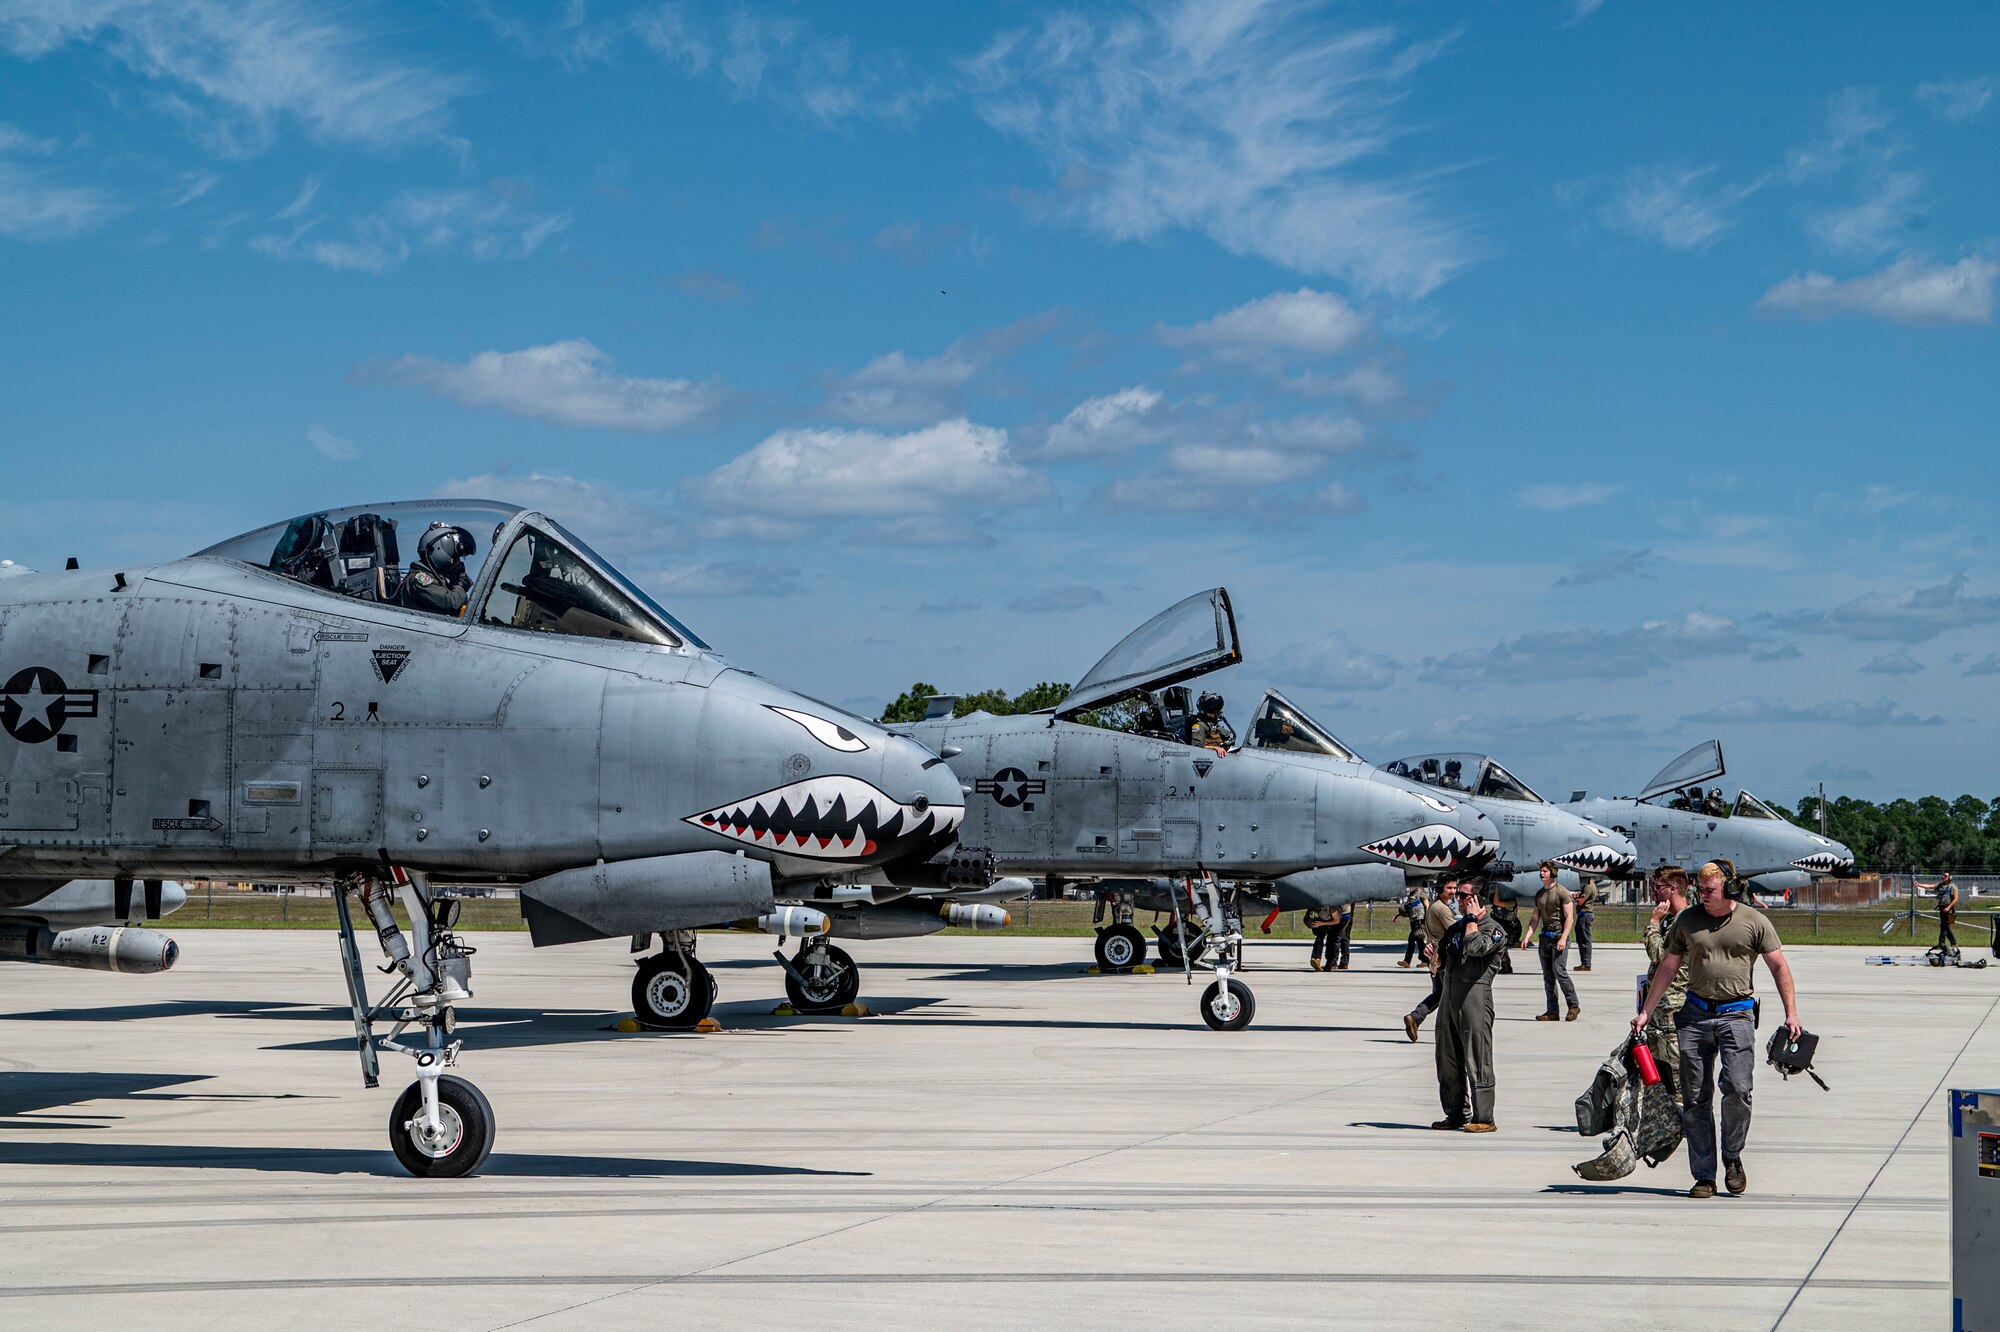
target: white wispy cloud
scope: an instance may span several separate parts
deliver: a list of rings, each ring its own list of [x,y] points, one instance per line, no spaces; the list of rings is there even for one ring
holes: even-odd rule
[[[1758,300],[1756,308],[1768,312],[1788,312],[1813,321],[1845,314],[1859,314],[1905,324],[1922,325],[1957,325],[1990,323],[1993,314],[1995,278],[2000,277],[2000,263],[1973,255],[1950,265],[1933,265],[1909,256],[1875,273],[1844,280],[1816,272],[1794,275],[1774,285]]]
[[[116,196],[101,188],[58,183],[39,171],[0,158],[0,235],[22,240],[56,240],[88,232],[122,210]]]
[[[1268,666],[1269,678],[1278,682],[1304,685],[1335,692],[1381,690],[1393,685],[1404,664],[1389,655],[1356,645],[1343,633],[1335,631],[1316,641],[1288,643],[1272,656]]]
[[[1826,610],[1797,612],[1771,617],[1782,627],[1798,631],[1838,635],[1861,641],[1924,642],[1953,629],[2000,623],[2000,594],[1971,593],[1969,576],[1961,571],[1942,583],[1895,593],[1868,593]]]
[[[896,427],[925,425],[963,413],[966,387],[974,376],[998,360],[1050,330],[1057,316],[1043,313],[999,328],[957,339],[936,356],[915,359],[900,349],[880,356],[858,370],[833,381],[820,410],[835,419],[856,424]]]
[[[1950,124],[1965,124],[1977,119],[1993,98],[1996,82],[1993,76],[1926,82],[1918,85],[1915,96],[1940,118]]]
[[[1861,672],[1894,675],[1910,675],[1922,672],[1925,668],[1924,664],[1916,660],[1907,648],[1900,648],[1893,652],[1878,654],[1867,663],[1857,669]]]
[[[330,460],[338,462],[352,461],[360,453],[353,443],[320,424],[313,424],[306,429],[307,440],[315,451]]]
[[[1828,99],[1825,134],[1817,142],[1787,154],[1787,174],[1796,183],[1829,173],[1859,154],[1881,160],[1893,155],[1897,147],[1887,134],[1895,117],[1881,108],[1879,96],[1873,89],[1847,88]]]
[[[1692,168],[1658,165],[1632,167],[1595,215],[1610,230],[1679,250],[1704,249],[1736,227],[1733,210],[1764,184],[1761,179],[1737,186],[1714,182],[1715,166]]]
[[[56,140],[35,135],[10,123],[0,122],[0,153],[24,154],[38,156],[48,156],[57,151],[62,145]]]
[[[1416,298],[1436,288],[1476,257],[1480,247],[1460,224],[1441,215],[1431,181],[1368,168],[1401,134],[1393,115],[1415,72],[1437,56],[1450,39],[1410,43],[1388,27],[1326,28],[1294,0],[1243,0],[1225,5],[1187,0],[1155,11],[1103,15],[1070,11],[1048,16],[1036,30],[1006,32],[965,66],[978,112],[994,129],[1033,146],[1062,178],[1054,194],[1032,201],[1042,211],[1119,240],[1148,239],[1174,227],[1204,234],[1231,253],[1258,256],[1300,272],[1335,275],[1365,289]]]
[[[574,428],[600,428],[636,433],[664,433],[707,424],[731,404],[735,395],[718,382],[618,376],[610,372],[611,358],[586,339],[573,339],[511,352],[485,351],[460,364],[412,354],[356,368],[354,381],[415,387],[473,408],[495,410]]]
[[[1912,171],[1883,171],[1872,174],[1866,195],[1856,204],[1817,211],[1808,218],[1807,230],[1817,243],[1829,251],[1872,259],[1892,248],[1899,234],[1908,230],[1912,217],[1921,211],[1922,174]]]
[[[432,498],[485,499],[514,504],[552,516],[616,563],[639,557],[675,540],[683,529],[679,522],[669,520],[656,505],[626,490],[564,474],[533,472],[491,472],[447,479],[433,490]],[[490,534],[474,533],[475,539],[483,543]]]
[[[1160,442],[1174,426],[1162,392],[1141,384],[1085,400],[1048,429],[1036,454],[1047,459],[1067,459],[1102,456]]]
[[[630,29],[646,47],[685,76],[718,79],[734,99],[762,98],[776,102],[809,119],[828,125],[867,120],[907,123],[942,91],[937,80],[911,69],[896,55],[857,52],[849,41],[819,32],[802,18],[741,8],[724,13],[707,4],[665,3],[650,8],[631,21]],[[568,49],[586,59],[600,57],[609,49],[616,29],[578,29],[594,33],[586,49],[572,36]]]
[[[1364,346],[1373,335],[1372,320],[1337,294],[1303,288],[1276,293],[1238,306],[1188,327],[1162,326],[1156,330],[1159,340],[1168,345],[1203,350],[1224,360],[1251,361],[1274,359],[1284,363],[1338,356]]]
[[[1765,698],[1743,697],[1679,719],[1683,724],[1704,725],[1801,724],[1839,725],[1860,728],[1925,726],[1943,726],[1946,720],[1940,715],[1925,716],[1909,712],[1885,697],[1870,703],[1846,700],[1803,706]]]
[[[233,156],[268,147],[281,121],[294,120],[319,140],[384,147],[443,132],[448,105],[470,87],[460,76],[386,54],[376,36],[344,22],[334,9],[275,0],[81,0],[77,3],[45,4],[11,0],[0,7],[0,45],[21,58],[41,58],[73,44],[87,45],[166,90],[151,105],[188,121],[212,150]]]
[[[1579,482],[1575,483],[1545,483],[1529,485],[1517,492],[1517,501],[1531,508],[1551,513],[1599,505],[1607,502],[1618,494],[1622,487],[1615,484],[1599,482]]]
[[[1555,582],[1556,587],[1582,586],[1638,576],[1653,558],[1653,550],[1647,549],[1614,550],[1598,557],[1581,562],[1568,574],[1562,576]]]
[[[1484,649],[1466,649],[1438,658],[1425,658],[1418,676],[1422,682],[1449,685],[1512,684],[1559,679],[1627,679],[1682,666],[1693,658],[1746,655],[1753,646],[1736,620],[1692,611],[1678,618],[1651,621],[1623,630],[1585,628],[1539,631]]]
[[[381,208],[343,224],[330,224],[325,217],[305,217],[288,232],[259,235],[250,241],[251,248],[280,260],[314,262],[331,268],[381,274],[398,268],[417,252],[459,251],[478,262],[525,258],[570,225],[569,214],[544,214],[529,207],[522,189],[510,182],[494,181],[484,191],[464,190],[409,191],[398,195]],[[277,217],[288,218],[309,207],[318,188],[314,184]]]
[[[1006,431],[956,418],[902,434],[826,428],[784,430],[771,435],[737,458],[684,484],[691,496],[720,510],[788,518],[889,516],[1036,503],[1049,496],[1048,481],[1012,458]]]

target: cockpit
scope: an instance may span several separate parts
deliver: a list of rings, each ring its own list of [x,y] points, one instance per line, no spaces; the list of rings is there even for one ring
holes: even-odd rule
[[[1200,702],[1184,682],[1242,661],[1233,613],[1226,589],[1216,588],[1183,599],[1133,631],[1106,653],[1053,709],[1055,717],[1085,719],[1187,744],[1190,740]]]
[[[1346,761],[1359,762],[1364,761],[1336,737],[1276,690],[1268,690],[1253,717],[1245,743],[1246,747],[1325,755]]]
[[[1549,803],[1490,756],[1471,753],[1444,753],[1393,760],[1379,766],[1390,774],[1443,789],[1484,798],[1534,803]]]
[[[1785,822],[1790,822],[1747,790],[1741,790],[1732,811],[1732,817],[1763,819]]]
[[[239,561],[334,596],[389,605],[513,630],[706,650],[706,644],[582,541],[545,515],[503,503],[473,500],[423,500],[325,510],[261,528],[199,551],[196,556]]]

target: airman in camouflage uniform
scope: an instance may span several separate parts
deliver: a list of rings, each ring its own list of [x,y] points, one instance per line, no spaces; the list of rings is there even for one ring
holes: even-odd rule
[[[1689,905],[1687,872],[1677,866],[1664,866],[1654,872],[1652,884],[1656,905],[1643,930],[1643,939],[1651,964],[1646,979],[1649,986],[1658,965],[1667,952],[1667,940],[1675,919]],[[1674,1019],[1684,1004],[1687,991],[1687,971],[1684,964],[1672,981],[1666,995],[1657,1007],[1645,1030],[1646,1041],[1671,1090],[1677,1095],[1679,1087],[1679,1046]]]

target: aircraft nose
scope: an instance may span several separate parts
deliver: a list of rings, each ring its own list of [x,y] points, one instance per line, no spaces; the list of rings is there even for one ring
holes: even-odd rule
[[[1367,777],[1373,787],[1372,808],[1376,816],[1376,830],[1358,845],[1365,852],[1412,869],[1435,871],[1450,869],[1475,871],[1491,863],[1500,850],[1496,827],[1480,811],[1381,772],[1371,771]]]
[[[1629,878],[1638,864],[1636,845],[1626,835],[1599,825],[1586,823],[1576,831],[1580,845],[1575,849],[1553,857],[1556,863],[1586,876],[1617,878]]]

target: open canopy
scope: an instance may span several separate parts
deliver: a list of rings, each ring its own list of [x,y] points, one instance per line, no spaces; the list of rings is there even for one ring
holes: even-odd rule
[[[439,499],[350,506],[319,511],[250,531],[197,552],[197,557],[239,561],[334,595],[439,613],[435,601],[407,596],[403,584],[410,563],[420,557],[421,537],[435,525],[457,528],[464,534],[461,608],[455,615],[483,624],[542,633],[705,649],[707,645],[590,547],[547,516],[495,501]]]
[[[1251,748],[1279,749],[1294,752],[1322,754],[1349,761],[1364,761],[1330,732],[1275,689],[1269,689],[1265,694],[1253,718],[1245,745]]]
[[[1242,661],[1233,614],[1226,589],[1216,588],[1186,598],[1135,629],[1100,659],[1055,709],[1057,717],[1069,717],[1084,710],[1113,703],[1139,690],[1157,690]]]
[[[1741,790],[1732,811],[1732,817],[1765,819],[1783,822],[1789,822],[1780,814],[1747,790]]]
[[[1723,775],[1725,768],[1719,740],[1710,740],[1697,745],[1676,758],[1657,773],[1641,792],[1637,799],[1646,800],[1691,784],[1704,782]]]
[[[1477,797],[1535,803],[1549,803],[1490,756],[1467,752],[1411,756],[1379,765],[1383,770],[1410,780]]]

